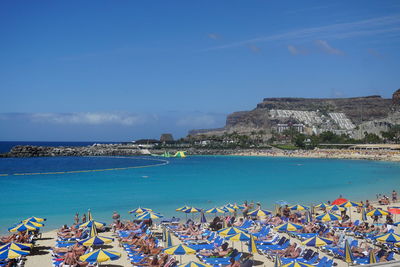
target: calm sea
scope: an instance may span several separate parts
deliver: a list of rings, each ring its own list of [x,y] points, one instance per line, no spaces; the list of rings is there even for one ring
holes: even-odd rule
[[[0,153],[4,153],[10,151],[12,147],[19,145],[24,145],[45,146],[87,146],[92,145],[96,143],[107,143],[105,144],[120,143],[118,142],[63,142],[61,141],[53,142],[33,141],[0,141]]]
[[[133,157],[79,157],[6,159],[0,159],[0,174],[8,174],[8,176],[0,176],[0,209],[2,213],[0,217],[0,232],[5,232],[8,227],[22,219],[33,215],[48,218],[46,229],[52,229],[65,223],[70,224],[75,212],[84,213],[90,208],[95,218],[101,221],[110,222],[112,211],[117,210],[124,219],[131,218],[128,211],[139,206],[151,208],[167,216],[186,216],[174,210],[185,204],[203,208],[220,206],[229,202],[259,201],[264,208],[271,209],[276,200],[285,200],[293,204],[300,203],[307,204],[336,199],[340,195],[356,201],[375,198],[376,193],[390,193],[392,189],[400,190],[400,163],[348,160],[284,158],[217,156],[190,156],[184,159],[171,158],[167,165],[149,167],[90,172],[55,174],[21,175],[12,175],[16,173],[27,173],[117,168],[149,165],[160,163],[153,158]]]

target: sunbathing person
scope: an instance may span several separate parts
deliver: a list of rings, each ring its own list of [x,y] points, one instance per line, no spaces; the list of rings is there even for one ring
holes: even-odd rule
[[[217,257],[224,257],[230,255],[233,251],[233,249],[232,248],[228,248],[228,243],[224,242],[226,243],[222,244],[220,248],[217,248],[213,250],[209,251],[200,252],[201,255],[208,257],[212,256]]]

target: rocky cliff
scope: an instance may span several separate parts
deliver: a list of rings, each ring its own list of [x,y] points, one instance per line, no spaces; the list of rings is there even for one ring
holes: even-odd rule
[[[304,127],[303,131],[307,133],[318,133],[329,130],[350,134],[359,137],[360,133],[355,133],[361,129],[368,132],[380,133],[381,130],[386,129],[392,125],[400,123],[397,113],[399,112],[400,100],[400,89],[393,94],[393,97],[389,100],[377,95],[363,97],[345,98],[329,98],[325,99],[311,98],[266,98],[251,111],[243,111],[235,112],[227,116],[225,128],[203,131],[192,131],[190,134],[202,133],[207,135],[220,134],[224,132],[231,132],[248,133],[252,131],[261,130],[265,131],[267,134],[278,129],[279,125],[294,124],[300,124]]]

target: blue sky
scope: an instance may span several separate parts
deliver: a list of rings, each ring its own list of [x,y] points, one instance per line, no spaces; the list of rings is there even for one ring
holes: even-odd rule
[[[185,136],[189,129],[220,127],[224,125],[226,115],[234,111],[253,109],[264,97],[345,97],[378,94],[388,98],[400,85],[400,1],[209,1],[0,1],[0,102],[0,140],[49,140],[84,141],[88,140],[123,141],[146,137],[158,138],[162,132],[171,132],[177,137]]]

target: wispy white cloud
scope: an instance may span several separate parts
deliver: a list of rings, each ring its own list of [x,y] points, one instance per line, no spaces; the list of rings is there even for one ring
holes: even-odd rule
[[[344,54],[344,52],[331,46],[326,40],[319,40],[315,41],[315,43],[321,50],[329,54],[342,55]]]
[[[281,33],[268,35],[256,38],[248,39],[213,47],[206,49],[206,51],[230,48],[250,45],[262,42],[291,41],[329,40],[336,39],[354,38],[355,37],[381,35],[386,34],[389,36],[397,36],[400,32],[400,14],[395,14],[397,15],[378,17],[351,22],[347,22],[315,27],[311,27],[289,31]]]
[[[221,38],[221,36],[219,34],[215,33],[210,33],[206,35],[208,36],[208,38],[215,40],[217,40]]]
[[[261,52],[261,48],[253,44],[252,44],[247,47],[254,53],[259,53]]]
[[[287,47],[288,51],[293,55],[306,54],[309,52],[305,49],[297,46],[292,45],[288,45]]]
[[[145,118],[141,115],[134,114],[130,113],[118,113],[96,112],[85,112],[81,113],[4,113],[0,115],[0,120],[6,120],[18,118],[21,119],[25,119],[32,122],[39,123],[66,124],[98,125],[109,124],[116,124],[120,125],[131,126],[139,124],[144,122]]]

